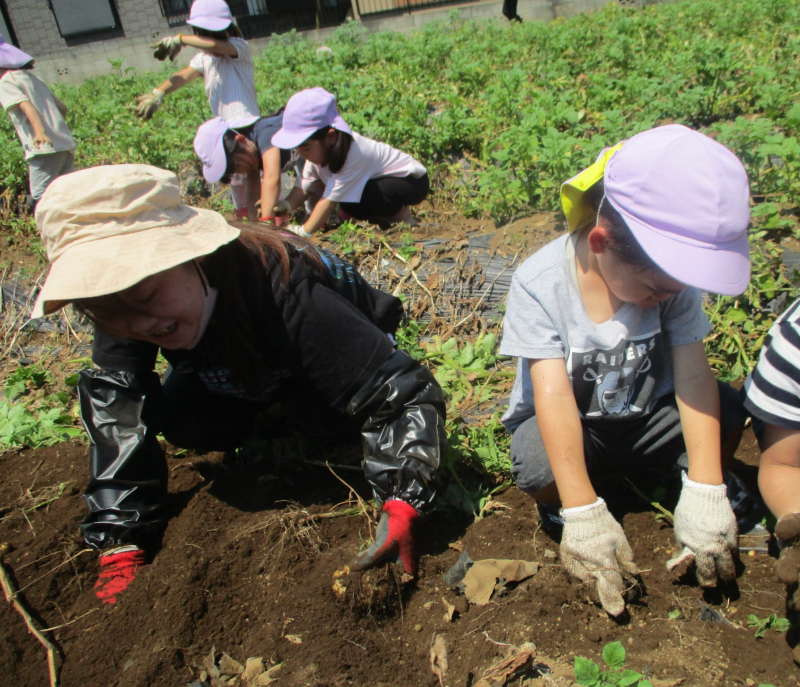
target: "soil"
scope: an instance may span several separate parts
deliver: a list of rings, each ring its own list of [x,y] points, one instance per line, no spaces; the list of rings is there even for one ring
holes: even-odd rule
[[[744,556],[737,581],[716,594],[703,594],[689,573],[680,577],[665,570],[673,542],[671,528],[657,522],[652,511],[613,488],[608,500],[622,521],[640,567],[645,591],[630,607],[630,619],[617,623],[599,609],[580,585],[567,581],[554,556],[558,547],[541,530],[531,500],[513,487],[502,493],[492,514],[474,522],[434,515],[419,536],[421,559],[419,579],[405,583],[391,565],[360,578],[356,573],[335,578],[368,535],[368,520],[361,514],[321,520],[305,528],[298,513],[326,513],[349,499],[350,491],[325,468],[291,459],[291,454],[339,465],[357,460],[358,446],[331,451],[290,435],[268,456],[226,458],[222,454],[171,456],[169,522],[160,548],[115,605],[100,604],[91,589],[97,576],[97,555],[83,549],[78,526],[85,512],[81,494],[86,482],[86,447],[77,442],[0,457],[0,541],[12,545],[5,559],[27,603],[45,627],[62,626],[51,634],[65,655],[60,679],[65,687],[177,687],[198,679],[203,658],[216,649],[243,663],[249,657],[262,656],[267,664],[282,663],[275,685],[435,685],[428,652],[434,632],[443,635],[449,656],[445,685],[470,685],[515,645],[535,644],[539,669],[554,671],[545,678],[529,677],[525,685],[572,684],[569,670],[574,654],[598,660],[604,644],[620,640],[628,651],[627,665],[669,685],[797,684],[798,675],[785,635],[770,630],[760,641],[746,625],[746,615],[783,614],[785,593],[773,577],[774,560],[769,555]],[[507,558],[540,562],[540,572],[481,607],[467,605],[463,596],[446,588],[441,576],[461,555],[451,545],[466,548],[474,559]],[[5,604],[0,610],[0,671],[4,684],[31,687],[47,684],[45,655],[16,612]],[[737,472],[752,479],[757,455],[752,434],[745,435]],[[704,599],[738,627],[699,620],[699,600]],[[336,473],[364,495],[368,492],[358,472],[336,468]],[[443,600],[462,610],[448,622]],[[345,580],[348,593],[337,595],[333,588],[336,579]],[[62,495],[37,509],[32,506],[55,495],[64,483]]]
[[[773,578],[774,558],[766,553],[742,557],[737,581],[713,593],[701,591],[690,572],[667,573],[665,563],[673,552],[673,533],[649,507],[619,485],[607,485],[607,502],[622,522],[641,572],[641,587],[625,620],[613,621],[591,599],[588,590],[564,577],[556,556],[559,547],[542,531],[532,501],[513,486],[495,495],[492,512],[478,520],[437,512],[419,529],[420,572],[411,582],[391,565],[360,575],[345,572],[345,565],[370,537],[375,523],[366,514],[320,517],[358,505],[353,494],[370,495],[358,468],[360,446],[333,448],[287,433],[264,448],[231,455],[181,453],[169,456],[170,490],[163,541],[149,550],[148,563],[114,605],[100,603],[92,590],[98,574],[97,554],[84,548],[79,526],[86,510],[81,495],[87,483],[87,446],[76,442],[0,454],[0,542],[11,545],[2,560],[21,590],[20,598],[50,633],[64,655],[60,676],[63,687],[179,687],[202,679],[204,658],[225,653],[243,664],[248,657],[262,657],[266,666],[283,664],[274,674],[276,686],[474,686],[486,670],[527,643],[535,645],[535,669],[512,684],[571,686],[574,655],[599,660],[604,644],[622,641],[630,668],[647,674],[655,685],[798,685],[800,678],[789,643],[798,638],[770,630],[758,641],[747,624],[747,614],[785,616],[785,589]],[[485,607],[470,606],[459,592],[447,588],[441,576],[456,562],[463,548],[475,559],[519,559],[541,563],[538,573],[517,585],[499,589]],[[0,604],[0,684],[27,687],[48,685],[46,654],[9,604]],[[552,216],[538,215],[499,229],[494,244],[527,254],[556,235],[559,226]],[[458,240],[469,233],[496,231],[489,221],[446,218],[414,234]],[[736,472],[754,488],[758,451],[749,429],[737,455]],[[441,683],[431,670],[430,647],[437,634],[445,641],[448,669]],[[700,619],[701,599],[731,622],[717,623]],[[329,460],[339,479],[323,465]],[[457,610],[448,620],[447,603]]]

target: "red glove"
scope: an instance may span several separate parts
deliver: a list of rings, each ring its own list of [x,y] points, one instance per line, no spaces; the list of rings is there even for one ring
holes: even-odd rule
[[[249,211],[247,207],[242,207],[244,208],[239,208],[234,210],[234,215],[236,219],[241,220],[245,219],[249,220]]]
[[[101,556],[99,561],[100,569],[99,577],[94,587],[96,596],[104,603],[115,604],[117,595],[129,586],[134,579],[139,569],[145,562],[145,552],[133,546],[129,546],[108,553]]]
[[[413,525],[419,516],[416,510],[409,504],[401,500],[394,499],[386,502],[383,507],[383,512],[376,533],[376,539],[368,549],[357,556],[349,566],[352,571],[362,571],[379,563],[389,556],[394,555],[396,562],[402,562],[406,572],[412,575],[416,575],[417,563],[413,533]]]

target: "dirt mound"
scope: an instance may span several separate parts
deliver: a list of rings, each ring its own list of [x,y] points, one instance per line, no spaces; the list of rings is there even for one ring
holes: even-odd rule
[[[422,556],[419,579],[409,584],[388,567],[361,577],[350,574],[345,596],[333,590],[347,562],[371,534],[365,516],[319,517],[349,499],[348,489],[324,467],[239,458],[228,462],[220,455],[171,457],[169,520],[161,548],[114,606],[100,604],[91,590],[97,575],[96,554],[83,551],[78,525],[85,512],[81,492],[85,484],[86,448],[76,443],[0,457],[0,541],[13,545],[6,559],[28,604],[46,627],[62,626],[51,633],[63,651],[62,684],[66,687],[176,687],[196,681],[212,648],[244,664],[248,657],[262,657],[265,667],[283,663],[273,674],[276,685],[439,685],[430,668],[431,639],[437,632],[445,641],[449,666],[444,685],[471,685],[510,651],[509,645],[535,644],[537,669],[554,672],[525,684],[571,684],[568,668],[575,654],[598,659],[604,643],[620,640],[628,650],[628,666],[672,685],[797,684],[786,636],[770,630],[760,641],[746,625],[746,614],[784,613],[784,593],[772,576],[773,560],[765,555],[745,558],[739,581],[716,596],[704,597],[688,575],[678,581],[664,569],[673,544],[672,531],[625,498],[610,500],[614,509],[627,508],[624,521],[646,588],[626,624],[615,623],[590,602],[585,589],[565,579],[554,555],[558,548],[541,532],[529,499],[513,487],[497,497],[500,504],[492,515],[473,523],[437,515],[426,523],[420,538]],[[515,588],[502,589],[485,607],[467,606],[463,597],[446,588],[440,576],[458,560],[462,546],[475,558],[518,558],[542,563],[539,572]],[[20,617],[4,603],[0,615],[0,672],[4,684],[32,687],[48,684],[44,651],[27,632]],[[303,456],[340,463],[358,456],[357,445],[331,455],[304,443]],[[699,601],[702,597],[740,628],[700,620]],[[364,485],[353,471],[341,474],[364,494]]]

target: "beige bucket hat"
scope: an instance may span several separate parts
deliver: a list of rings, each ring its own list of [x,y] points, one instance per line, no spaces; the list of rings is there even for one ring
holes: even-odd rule
[[[218,213],[184,205],[181,199],[178,179],[173,173],[146,165],[111,165],[85,169],[58,178],[48,188],[37,206],[36,219],[51,268],[31,315],[35,318],[53,313],[73,300],[112,294],[133,286],[147,277],[210,253],[237,238],[241,232],[232,226]]]

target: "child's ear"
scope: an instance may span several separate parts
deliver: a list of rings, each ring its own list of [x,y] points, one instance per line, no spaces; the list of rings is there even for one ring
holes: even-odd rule
[[[331,145],[335,144],[338,140],[340,132],[332,127],[328,129],[326,136],[326,142]]]
[[[590,251],[596,254],[600,254],[606,251],[611,240],[610,232],[605,227],[598,225],[590,230],[588,237],[588,243]]]
[[[246,145],[247,139],[243,134],[237,133],[235,137],[235,140],[237,144],[237,146],[241,147]]]

